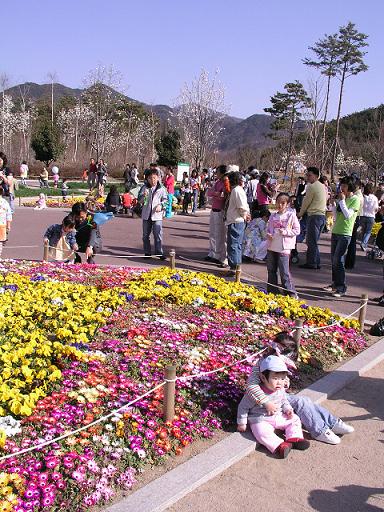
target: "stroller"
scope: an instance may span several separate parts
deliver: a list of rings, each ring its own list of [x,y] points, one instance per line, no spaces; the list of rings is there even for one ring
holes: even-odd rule
[[[367,258],[373,260],[376,258],[382,258],[384,255],[384,225],[382,222],[382,225],[377,234],[374,243],[374,247],[370,250],[366,252],[366,254]]]

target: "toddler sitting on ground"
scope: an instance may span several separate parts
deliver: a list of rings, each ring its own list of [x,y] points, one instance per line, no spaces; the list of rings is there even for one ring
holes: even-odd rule
[[[249,421],[253,433],[257,441],[263,445],[272,453],[276,453],[279,458],[286,458],[292,448],[303,450],[309,448],[309,442],[303,438],[303,434],[299,417],[294,413],[286,395],[284,383],[288,373],[288,368],[282,359],[277,356],[272,355],[267,357],[260,362],[260,372],[261,388],[268,397],[270,403],[273,403],[276,409],[274,413],[270,415],[263,405],[258,404],[247,397],[241,401],[238,411],[238,422]],[[276,435],[275,430],[277,429],[285,431],[285,441]]]
[[[294,394],[288,394],[287,398],[294,411],[299,417],[303,426],[315,440],[335,445],[341,442],[339,435],[347,434],[353,432],[354,428],[333,415],[330,411],[319,405],[314,403],[307,397]],[[253,368],[247,382],[246,393],[239,405],[238,412],[238,431],[245,432],[247,425],[247,412],[256,404],[263,407],[269,415],[273,415],[277,409],[276,405],[271,401],[269,396],[265,393],[260,385],[260,366],[261,362],[257,362]],[[296,343],[292,336],[288,333],[283,331],[277,334],[269,347],[264,354],[269,355],[277,355],[281,357],[290,371],[296,368],[294,361],[297,357],[296,348]],[[289,388],[290,383],[287,375],[285,382],[285,388]]]

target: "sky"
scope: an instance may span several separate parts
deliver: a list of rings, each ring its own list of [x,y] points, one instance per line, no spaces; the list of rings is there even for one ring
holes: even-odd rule
[[[384,0],[177,0],[2,0],[2,12],[6,13],[6,21],[2,25],[0,72],[9,75],[11,86],[25,81],[48,83],[48,72],[55,72],[59,82],[70,87],[83,87],[84,76],[98,65],[115,66],[123,75],[124,91],[127,95],[145,103],[173,105],[184,83],[189,83],[204,68],[212,74],[219,69],[219,78],[225,89],[225,99],[231,115],[242,118],[261,112],[270,105],[270,97],[283,88],[285,83],[300,80],[307,88],[309,80],[318,78],[317,72],[303,65],[301,59],[312,54],[307,48],[326,34],[334,33],[349,21],[354,22],[359,30],[369,35],[369,48],[365,59],[369,70],[347,80],[342,111],[343,115],[384,103],[384,32],[382,25],[384,14]],[[332,91],[331,116],[336,114],[338,84],[335,80]]]

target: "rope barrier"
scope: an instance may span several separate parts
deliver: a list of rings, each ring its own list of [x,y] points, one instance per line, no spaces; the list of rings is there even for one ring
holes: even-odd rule
[[[250,277],[256,281],[285,291],[292,293],[292,291],[287,289],[284,287],[280,285],[270,283],[267,281],[261,279],[244,271],[242,271],[243,275]],[[320,296],[304,292],[301,292],[297,294],[298,296],[303,295],[310,297],[312,297],[318,299],[323,299],[324,297],[325,296]],[[329,299],[334,301],[336,299]]]
[[[336,325],[340,325],[340,322],[351,317],[365,307],[365,304],[362,304],[354,311],[346,316],[343,316],[341,319],[336,321],[331,324],[325,325],[326,326],[314,327],[315,328],[304,326],[302,329],[311,333],[314,332],[336,326]],[[297,328],[294,328],[293,331],[297,330]]]
[[[176,377],[175,381],[185,381],[204,376],[219,372],[232,367],[262,354],[266,349],[266,348],[263,349],[241,360],[235,362],[229,365],[224,366],[217,369],[205,372],[201,372],[197,374],[193,374],[186,376]]]
[[[83,431],[91,427],[103,422],[113,416],[116,416],[120,411],[129,407],[158,389],[164,386],[165,383],[171,383],[179,381],[185,381],[219,372],[253,358],[262,354],[267,349],[265,348],[261,350],[229,365],[224,366],[214,370],[197,374],[193,374],[186,376],[177,377],[174,379],[164,379],[164,381],[140,396],[107,414],[84,426],[50,440],[19,451],[14,453],[8,454],[6,456],[0,457],[0,462],[1,462],[10,458],[25,454],[48,446],[52,444],[65,439]]]
[[[67,438],[72,436],[104,421],[117,414],[122,410],[132,405],[161,387],[165,385],[165,381],[162,382],[142,395],[127,403],[108,414],[99,418],[96,420],[86,425],[75,430],[57,437],[53,439],[28,448],[19,451],[14,453],[8,454],[0,458],[0,462],[10,458],[25,454],[26,453],[40,449]]]

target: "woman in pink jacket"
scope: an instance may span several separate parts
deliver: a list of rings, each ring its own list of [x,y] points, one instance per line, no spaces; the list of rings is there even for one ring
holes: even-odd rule
[[[270,293],[278,293],[287,294],[297,298],[296,291],[292,281],[289,267],[289,263],[291,250],[295,248],[296,237],[300,232],[300,225],[295,210],[289,208],[289,195],[285,193],[280,193],[277,197],[276,201],[277,211],[270,216],[267,227],[267,259],[268,281],[267,291]],[[277,270],[279,270],[282,287],[283,289],[277,287],[278,281],[277,274]]]

